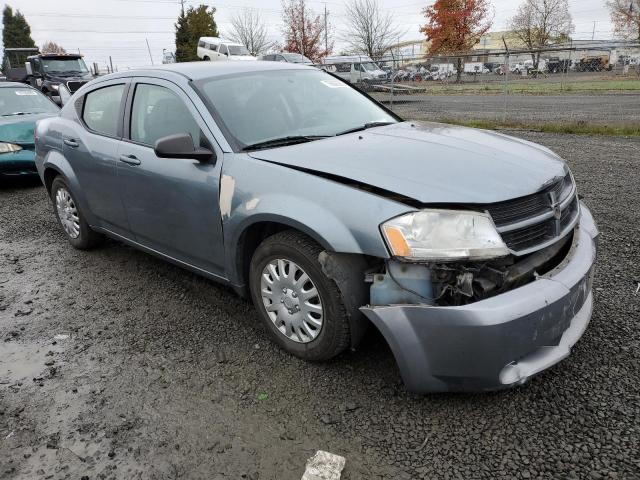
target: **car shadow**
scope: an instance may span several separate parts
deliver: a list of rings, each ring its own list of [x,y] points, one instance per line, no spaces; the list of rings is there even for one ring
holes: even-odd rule
[[[43,185],[41,179],[37,174],[29,175],[22,175],[18,176],[4,175],[0,175],[0,191],[8,191],[16,189],[24,189],[42,187]]]

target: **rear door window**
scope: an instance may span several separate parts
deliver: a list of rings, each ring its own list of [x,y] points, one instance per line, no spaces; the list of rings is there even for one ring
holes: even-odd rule
[[[86,95],[85,100],[82,118],[87,127],[97,133],[114,137],[118,136],[118,129],[120,118],[120,108],[125,85],[119,84],[98,89],[90,92]]]

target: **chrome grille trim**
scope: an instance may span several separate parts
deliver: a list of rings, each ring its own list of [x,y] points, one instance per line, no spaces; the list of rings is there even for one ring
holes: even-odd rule
[[[538,192],[527,196],[508,201],[485,205],[486,212],[492,216],[497,229],[511,253],[517,256],[526,255],[546,247],[560,240],[574,228],[578,220],[580,210],[576,187],[569,171],[565,176]]]
[[[541,214],[518,222],[512,223],[497,227],[497,230],[501,233],[520,229],[543,221],[554,217],[554,212],[547,207],[547,210]],[[564,210],[574,198],[576,189],[573,185],[570,195],[560,202],[560,206],[561,210]]]

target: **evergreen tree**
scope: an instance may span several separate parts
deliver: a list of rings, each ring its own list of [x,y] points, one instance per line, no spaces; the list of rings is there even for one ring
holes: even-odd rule
[[[36,47],[35,43],[31,36],[31,30],[23,14],[18,11],[14,13],[12,8],[7,4],[3,11],[3,34],[2,36],[4,48],[31,48]],[[10,59],[18,64],[24,63],[26,56],[24,54],[24,58],[16,59]],[[3,66],[6,66],[7,57],[5,52]]]
[[[205,5],[201,5],[197,7],[189,7],[186,13],[183,7],[175,25],[176,31],[176,61],[181,62],[194,61],[198,60],[196,52],[199,38],[204,36],[213,37],[218,37],[218,31],[214,16],[216,9]]]

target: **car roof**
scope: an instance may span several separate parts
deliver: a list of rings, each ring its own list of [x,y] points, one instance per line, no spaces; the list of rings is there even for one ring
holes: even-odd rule
[[[200,41],[208,42],[213,43],[223,43],[231,45],[243,45],[243,44],[232,40],[226,39],[219,37],[200,37],[199,40]]]
[[[307,70],[312,69],[318,71],[313,67],[294,63],[246,61],[235,61],[205,62],[201,61],[199,62],[190,62],[167,64],[155,67],[147,67],[143,69],[134,69],[109,75],[101,78],[124,78],[136,76],[147,75],[157,76],[160,73],[173,73],[178,74],[191,80],[196,80],[224,76],[232,74],[250,73],[264,71],[293,70]]]
[[[28,88],[33,89],[33,87],[29,85],[23,83],[17,82],[0,82],[0,88]]]

